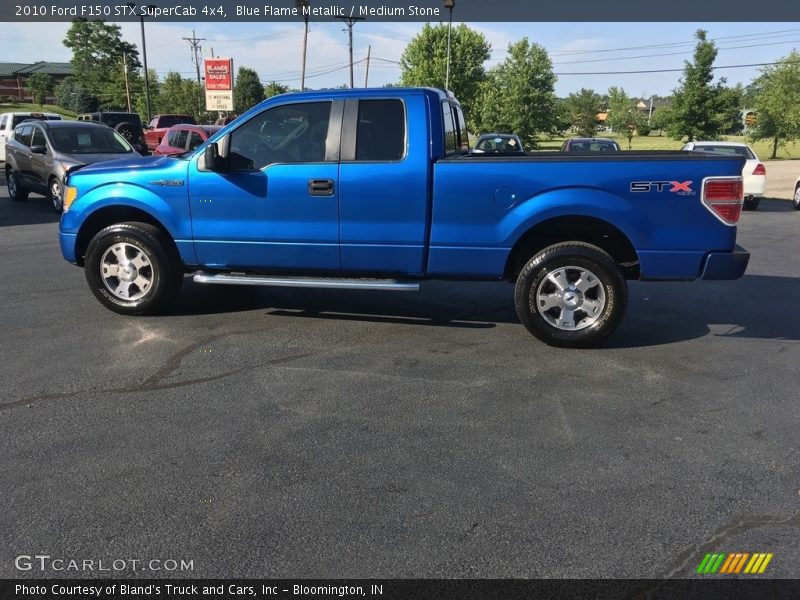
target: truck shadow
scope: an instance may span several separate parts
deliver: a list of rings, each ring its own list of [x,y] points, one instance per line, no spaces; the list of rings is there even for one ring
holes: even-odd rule
[[[54,211],[48,199],[41,195],[32,192],[26,202],[13,202],[8,196],[6,189],[6,180],[4,174],[4,163],[0,162],[0,199],[0,227],[49,223],[58,223],[61,216]]]
[[[795,210],[791,201],[777,198],[768,198],[764,197],[761,201],[756,212],[794,212]]]
[[[425,282],[419,293],[204,286],[187,281],[184,293],[168,314],[176,316],[226,313],[242,311],[264,311],[271,316],[301,319],[321,319],[473,329],[489,329],[501,324],[519,325],[521,335],[528,335],[519,323],[513,304],[513,287],[506,283]],[[631,282],[628,312],[620,328],[604,345],[608,348],[629,348],[655,346],[695,339],[709,335],[717,337],[793,341],[800,340],[800,319],[796,318],[800,278],[757,275],[747,275],[740,280],[725,282],[659,283]]]

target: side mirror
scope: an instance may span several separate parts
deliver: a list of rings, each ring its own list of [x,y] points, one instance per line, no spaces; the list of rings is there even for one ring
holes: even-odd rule
[[[219,172],[224,170],[224,162],[219,153],[219,148],[216,142],[207,145],[204,151],[204,162],[206,170]]]
[[[47,150],[45,145],[35,145],[30,147],[30,149],[33,154],[45,155]]]

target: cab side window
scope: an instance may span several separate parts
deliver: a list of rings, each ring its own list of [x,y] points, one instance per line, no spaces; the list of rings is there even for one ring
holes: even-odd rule
[[[361,100],[359,104],[356,149],[356,161],[399,161],[404,157],[406,142],[406,127],[404,106],[400,100]]]
[[[4,130],[8,121],[8,116],[4,114],[0,119],[0,130]]]
[[[32,130],[32,125],[23,125],[17,127],[14,132],[14,139],[21,144],[26,147],[30,147],[30,142]]]
[[[196,132],[191,132],[189,140],[188,150],[193,150],[202,144],[204,140],[202,139],[201,135]]]
[[[46,138],[41,128],[37,127],[33,127],[31,143],[30,142],[31,147],[36,146],[42,146],[46,148],[47,145]]]
[[[231,133],[228,157],[228,169],[232,171],[247,171],[260,170],[271,164],[280,163],[304,163],[325,161],[327,136],[332,103],[327,101],[323,102],[292,104],[274,107],[255,116]]]
[[[176,134],[174,140],[171,141],[169,145],[178,148],[185,148],[189,132],[186,130],[178,130],[174,132]]]

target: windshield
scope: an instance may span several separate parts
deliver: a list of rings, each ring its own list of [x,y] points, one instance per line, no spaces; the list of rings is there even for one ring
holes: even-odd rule
[[[749,147],[743,146],[706,145],[696,145],[694,150],[700,152],[723,156],[735,156],[751,160],[755,159],[755,156]]]
[[[100,126],[74,127],[54,128],[49,132],[54,149],[64,154],[123,154],[132,153],[133,149],[122,136],[110,129]]]
[[[569,148],[570,151],[579,152],[597,152],[618,151],[619,149],[618,145],[613,141],[591,140],[584,141],[574,141],[570,143]]]
[[[519,142],[515,138],[506,136],[499,136],[495,137],[485,138],[480,139],[476,146],[476,150],[488,151],[511,152],[517,152],[521,150]]]

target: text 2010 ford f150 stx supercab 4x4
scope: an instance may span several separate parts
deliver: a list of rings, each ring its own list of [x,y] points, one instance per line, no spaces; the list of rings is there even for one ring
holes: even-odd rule
[[[515,303],[520,319],[532,334],[552,345],[575,347],[594,345],[617,327],[627,306],[626,279],[658,280],[737,279],[744,273],[750,256],[734,244],[743,197],[741,159],[680,152],[591,154],[463,155],[468,143],[463,110],[451,96],[434,89],[370,89],[296,93],[274,97],[258,105],[192,153],[178,157],[147,157],[83,167],[69,176],[59,235],[64,258],[83,266],[92,291],[104,305],[122,314],[151,314],[177,293],[186,272],[198,283],[396,290],[413,290],[425,279],[515,280]]]

